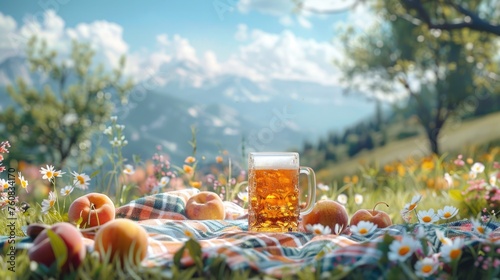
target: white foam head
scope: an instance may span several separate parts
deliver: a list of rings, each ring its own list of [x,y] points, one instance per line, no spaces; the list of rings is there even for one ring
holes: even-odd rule
[[[249,154],[249,167],[256,169],[299,169],[299,154],[294,152],[254,152]]]

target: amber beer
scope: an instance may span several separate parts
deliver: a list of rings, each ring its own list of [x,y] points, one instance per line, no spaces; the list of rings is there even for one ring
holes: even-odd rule
[[[303,173],[308,175],[309,189],[308,206],[301,212],[309,212],[312,208],[315,198],[315,183],[314,172],[309,167],[300,167],[298,153],[250,153],[249,158],[249,202],[250,202],[248,219],[249,231],[281,232],[294,231],[298,231],[299,218],[301,211],[300,207],[299,175]]]

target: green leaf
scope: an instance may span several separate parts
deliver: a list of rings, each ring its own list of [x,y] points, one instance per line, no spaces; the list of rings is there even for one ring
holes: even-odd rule
[[[95,170],[92,174],[91,172],[90,178],[94,178],[96,176],[100,173],[100,170]]]
[[[54,232],[53,230],[49,229],[47,229],[47,235],[49,239],[51,246],[55,256],[56,256],[56,260],[59,271],[66,262],[68,257],[68,252],[66,245],[61,237]]]
[[[449,193],[450,197],[455,200],[458,201],[463,201],[463,197],[460,190],[450,190]]]

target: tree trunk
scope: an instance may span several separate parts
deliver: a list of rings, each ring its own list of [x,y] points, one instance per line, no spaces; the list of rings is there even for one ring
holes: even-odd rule
[[[440,155],[439,146],[438,140],[441,128],[439,127],[437,128],[428,128],[426,129],[427,135],[429,141],[431,152],[436,155]]]

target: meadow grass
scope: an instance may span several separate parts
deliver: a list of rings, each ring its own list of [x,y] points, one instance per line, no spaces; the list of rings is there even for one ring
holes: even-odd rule
[[[500,184],[500,148],[496,147],[476,151],[467,155],[409,157],[404,160],[397,160],[383,164],[375,163],[359,165],[357,171],[318,186],[318,199],[329,199],[338,201],[345,205],[347,211],[351,216],[357,209],[371,209],[378,201],[386,202],[390,207],[379,205],[377,209],[387,212],[395,224],[410,224],[420,222],[416,210],[410,213],[412,217],[401,215],[401,210],[407,208],[409,203],[417,196],[423,198],[418,204],[418,210],[433,209],[437,211],[445,206],[457,207],[458,211],[453,220],[479,218],[486,212],[497,211],[500,207],[500,192],[497,188]],[[230,155],[223,153],[214,160],[219,168],[211,169],[211,174],[203,175],[197,169],[200,160],[196,158],[196,141],[192,139],[193,147],[193,155],[187,156],[185,162],[177,165],[171,164],[159,153],[154,156],[153,171],[145,181],[131,180],[131,174],[123,175],[124,171],[131,168],[136,171],[142,168],[147,169],[145,163],[136,162],[136,166],[125,166],[121,153],[110,155],[113,168],[110,177],[102,177],[108,184],[98,184],[102,188],[93,190],[105,193],[114,198],[117,206],[122,205],[135,198],[154,193],[195,186],[201,189],[217,192],[226,200],[233,201],[245,207],[247,203],[244,194],[246,179],[239,170],[234,169]],[[182,268],[178,265],[168,268],[120,267],[118,263],[105,259],[104,261],[94,254],[88,254],[82,266],[72,273],[67,275],[59,274],[56,270],[37,265],[29,261],[26,251],[22,250],[17,253],[17,271],[14,279],[44,279],[49,275],[58,278],[97,279],[105,278],[136,279],[208,279],[245,279],[250,278],[263,279],[272,277],[258,274],[254,271],[231,271],[222,259],[214,261],[206,268],[199,267]],[[39,196],[24,194],[24,198],[31,199],[29,208],[23,209],[16,204],[16,236],[24,237],[26,226],[33,223],[53,224],[60,221],[67,221],[67,208],[71,201],[88,191],[76,188],[73,193],[66,196],[60,193],[52,205],[47,197],[41,203]],[[324,277],[311,268],[291,277],[295,279],[315,279]],[[2,255],[0,261],[0,279],[13,278],[7,269],[6,256]],[[61,176],[44,185],[47,190],[58,190],[62,189],[59,181],[69,180]],[[0,224],[8,224],[10,215],[5,204],[0,214]],[[353,271],[345,275],[336,275],[354,279],[360,275]],[[498,275],[498,267],[493,265],[486,272]],[[74,183],[80,173],[67,173],[73,177],[68,184]],[[0,230],[0,235],[9,236],[9,231],[3,226]],[[400,271],[411,268],[403,266],[396,266],[395,271]],[[445,219],[434,222],[439,224],[449,222]],[[24,192],[23,188],[18,186],[17,193]],[[495,220],[498,212],[494,212],[491,218]],[[402,271],[416,277],[414,272]]]

